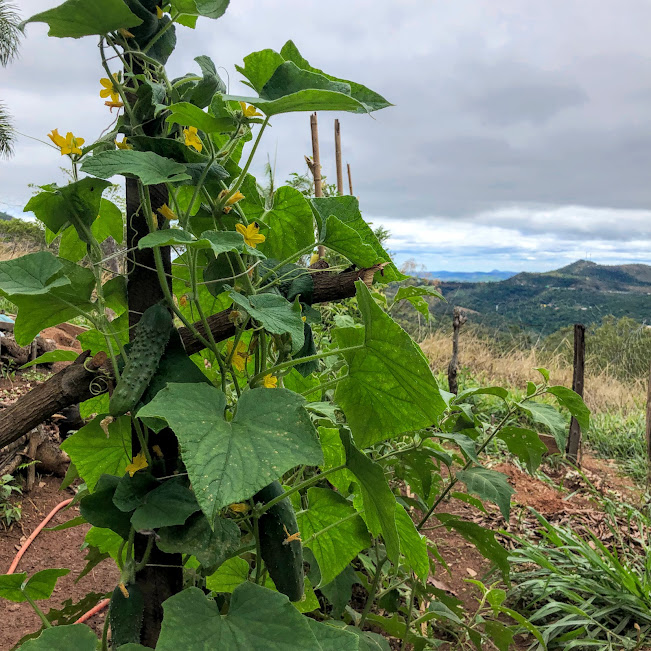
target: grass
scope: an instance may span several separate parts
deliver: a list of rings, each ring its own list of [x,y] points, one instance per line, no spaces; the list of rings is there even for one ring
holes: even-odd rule
[[[599,366],[586,359],[586,372],[584,398],[592,413],[590,430],[584,434],[584,439],[595,454],[601,457],[615,460],[625,472],[638,482],[645,481],[647,462],[645,434],[646,379],[631,377],[627,381],[621,380],[621,369],[592,370]],[[469,330],[462,330],[460,338],[460,360],[459,383],[461,389],[480,384],[505,386],[522,392],[529,380],[537,380],[535,368],[543,366],[549,370],[552,384],[572,386],[572,369],[565,354],[549,352],[538,346],[527,348],[515,343],[511,348],[499,346]],[[445,376],[452,350],[451,333],[442,329],[434,331],[422,341],[421,346],[435,372],[446,389]]]
[[[645,482],[647,471],[647,457],[645,437],[645,413],[641,410],[637,412],[623,413],[619,411],[593,414],[591,427],[586,436],[586,440],[591,449],[600,457],[616,460],[624,472],[640,483]]]
[[[499,350],[488,341],[475,335],[470,331],[462,331],[460,337],[460,365],[479,382],[524,389],[528,380],[536,379],[535,368],[543,366],[549,370],[552,383],[572,387],[572,369],[562,353],[549,353],[536,346],[525,349],[515,344],[511,349]],[[646,390],[645,381],[641,378],[633,378],[626,382],[618,379],[606,370],[591,372],[589,358],[586,362],[585,395],[586,403],[593,413],[601,413],[613,410],[627,414],[637,412],[644,409]],[[442,329],[433,332],[421,342],[421,346],[434,370],[444,372],[447,368],[452,352],[452,333]]]
[[[519,546],[512,553],[509,560],[514,566],[512,577],[514,585],[509,594],[510,602],[539,629],[549,649],[640,649],[642,643],[648,643],[651,629],[651,553],[649,534],[651,522],[647,514],[635,508],[622,505],[601,497],[611,531],[617,542],[616,549],[608,549],[594,534],[586,539],[569,529],[551,524],[543,517],[537,514],[540,525],[541,543],[534,544],[524,537],[513,537]],[[635,533],[636,547],[632,546],[616,517],[623,514]]]

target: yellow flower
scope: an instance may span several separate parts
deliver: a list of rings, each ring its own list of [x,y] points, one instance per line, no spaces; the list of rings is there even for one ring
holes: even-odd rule
[[[257,116],[262,116],[262,114],[258,112],[254,106],[247,106],[245,102],[241,101],[239,103],[241,107],[242,112],[245,118],[249,118]]]
[[[264,235],[259,234],[259,226],[255,223],[250,224],[247,226],[238,223],[235,227],[238,233],[239,233],[244,237],[245,243],[255,249],[257,245],[264,242],[266,238]]]
[[[117,138],[114,142],[118,149],[123,150],[132,150],[133,146],[132,145],[128,143],[126,136],[123,136],[123,138],[121,142],[117,141]]]
[[[169,220],[174,220],[178,219],[177,215],[166,205],[168,204],[164,204],[156,210],[164,219]]]
[[[113,108],[121,108],[125,105],[120,101],[106,101],[104,106],[110,107],[112,113]]]
[[[229,510],[230,510],[236,513],[245,513],[249,511],[250,509],[249,505],[245,503],[236,503],[229,505]]]
[[[277,388],[278,378],[270,374],[268,374],[263,377],[263,386],[266,388]]]
[[[179,304],[182,308],[183,307],[187,306],[188,302],[188,296],[189,295],[185,294],[181,296],[179,300]]]
[[[56,146],[60,148],[61,155],[82,154],[80,147],[85,141],[83,138],[76,137],[69,131],[64,139],[59,133],[57,129],[54,129],[48,136]]]
[[[162,9],[158,6],[156,6],[156,11],[157,17],[159,20],[162,19],[164,14]]]
[[[310,258],[309,265],[310,266],[319,261],[320,257],[318,252],[314,252],[311,256]]]
[[[243,341],[239,341],[234,353],[232,356],[232,364],[238,371],[243,372],[245,369],[249,356],[247,348]],[[233,350],[233,340],[229,340],[227,347],[227,355],[230,357]]]
[[[133,477],[136,472],[143,469],[147,468],[148,464],[145,455],[143,451],[141,451],[132,459],[131,463],[126,466],[125,470],[129,473],[130,477]]]
[[[131,32],[124,28],[119,28],[118,31],[122,37],[123,36],[126,40],[126,38],[133,38],[134,36]]]
[[[51,133],[47,134],[48,136],[57,147],[62,148],[65,146],[66,142],[65,138],[58,133],[58,129],[53,129]]]
[[[115,85],[115,83],[119,81],[118,73],[113,73],[113,79],[104,78],[100,79],[100,84],[104,87],[100,91],[100,97],[105,98],[110,97],[112,102],[119,102],[120,96],[118,91]]]
[[[229,197],[226,203],[227,207],[228,206],[232,205],[245,198],[245,196],[241,192],[237,191],[233,195]],[[222,199],[228,195],[229,190],[222,190],[219,195],[218,199]]]
[[[183,133],[185,140],[185,145],[189,147],[194,147],[198,152],[202,151],[203,146],[202,142],[198,136],[196,127],[191,126],[186,129],[183,129]]]

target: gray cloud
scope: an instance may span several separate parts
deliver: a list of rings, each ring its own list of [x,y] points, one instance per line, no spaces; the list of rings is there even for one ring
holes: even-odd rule
[[[639,217],[651,206],[651,46],[646,27],[651,21],[651,6],[644,0],[629,0],[624,11],[616,4],[563,0],[521,4],[521,0],[390,1],[336,0],[326,10],[298,0],[233,0],[223,20],[200,21],[196,31],[179,29],[179,45],[168,69],[172,77],[197,68],[192,59],[206,53],[229,72],[231,91],[245,91],[233,66],[248,52],[269,47],[278,49],[291,37],[308,60],[332,74],[360,81],[397,105],[370,117],[319,113],[323,172],[334,181],[332,118],[341,119],[344,160],[351,163],[355,191],[367,215],[387,220],[399,240],[401,231],[410,232],[408,218],[422,218],[443,229],[461,228],[487,234],[491,226],[509,234],[509,245],[501,246],[497,237],[474,254],[508,265],[508,251],[521,263],[534,240],[537,259],[563,262],[582,247],[572,247],[572,239],[589,240],[600,255],[643,260],[649,239],[649,221]],[[46,39],[43,25],[29,25],[20,61],[0,73],[0,94],[13,110],[19,131],[43,139],[50,129],[73,130],[89,140],[97,136],[110,119],[98,95],[100,68],[95,39]],[[0,209],[18,210],[30,195],[26,183],[62,179],[56,167],[64,161],[43,144],[21,138],[14,162],[0,162]],[[278,116],[261,143],[261,161],[252,168],[260,175],[266,152],[276,159],[278,180],[304,168],[303,155],[311,152],[307,115]],[[25,16],[54,5],[57,0],[26,0],[20,6]],[[613,242],[621,243],[616,253],[607,248]]]

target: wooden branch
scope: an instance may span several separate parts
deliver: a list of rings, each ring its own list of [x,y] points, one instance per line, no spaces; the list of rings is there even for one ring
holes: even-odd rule
[[[16,402],[0,411],[0,450],[16,440],[56,413],[72,405],[86,400],[108,389],[108,382],[112,376],[110,363],[105,352],[100,352],[91,359],[87,350],[71,364],[20,398]],[[339,274],[324,272],[314,274],[313,303],[331,302],[355,296],[355,282],[360,279],[370,287],[375,273],[381,270],[386,264],[379,264],[367,269],[344,272]],[[214,339],[218,342],[227,339],[235,334],[235,326],[229,318],[230,308],[207,318]],[[203,349],[201,342],[193,337],[188,328],[179,328],[179,333],[189,356]],[[205,336],[203,325],[199,322],[194,325],[201,334]]]

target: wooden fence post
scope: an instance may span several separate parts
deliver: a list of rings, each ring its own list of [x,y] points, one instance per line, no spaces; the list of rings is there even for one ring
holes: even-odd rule
[[[340,124],[338,119],[335,119],[334,125],[335,137],[335,157],[336,167],[337,189],[339,195],[343,195],[344,193],[343,172],[342,167],[341,144]]]
[[[449,391],[456,395],[458,391],[457,375],[458,369],[458,356],[459,334],[461,326],[466,322],[467,317],[461,313],[460,307],[454,307],[453,314],[453,353],[448,368],[448,375]]]
[[[347,170],[349,186],[350,195],[352,196],[353,194],[353,188],[352,181],[351,168],[349,163],[347,163]]]
[[[647,484],[651,486],[651,363],[650,366],[647,396],[646,411],[646,437],[648,461],[647,480]]]
[[[574,347],[573,380],[572,389],[583,398],[584,392],[585,358],[585,326],[582,324],[575,324],[574,329]],[[581,445],[581,428],[576,420],[573,416],[571,420],[569,434],[566,446],[566,453],[569,460],[576,464],[578,461],[579,450]]]

